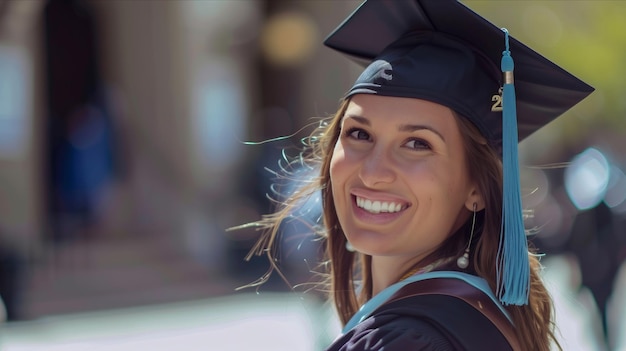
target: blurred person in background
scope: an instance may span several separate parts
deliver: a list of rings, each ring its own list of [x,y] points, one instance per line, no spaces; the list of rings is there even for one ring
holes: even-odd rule
[[[10,321],[18,319],[20,310],[20,295],[22,291],[23,279],[23,263],[24,259],[20,256],[19,251],[12,247],[7,240],[3,240],[0,235],[0,322],[5,321]]]
[[[625,246],[623,237],[624,233],[619,220],[604,202],[600,202],[599,204],[591,208],[579,212],[575,215],[571,229],[564,235],[567,239],[556,245],[550,242],[550,238],[544,239],[540,234],[533,238],[533,242],[548,255],[564,255],[574,262],[573,269],[578,272],[575,282],[578,291],[589,289],[595,303],[601,324],[598,329],[599,336],[610,350],[616,336],[611,334],[613,330],[609,314],[610,303],[620,269],[624,261]]]
[[[102,78],[95,17],[88,2],[76,0],[50,0],[44,8],[48,107],[49,115],[46,128],[48,163],[47,168],[48,214],[51,227],[50,239],[55,245],[88,238],[90,229],[98,219],[99,205],[104,192],[116,173],[115,137],[112,119],[112,110],[106,86]]]
[[[345,54],[367,67],[345,96],[337,113],[326,121],[311,137],[303,158],[296,159],[293,165],[318,170],[319,176],[302,179],[304,185],[287,194],[278,211],[250,225],[266,230],[252,252],[268,256],[272,267],[279,269],[275,256],[281,226],[290,221],[304,220],[301,208],[322,205],[322,216],[308,226],[325,240],[327,282],[344,331],[326,350],[460,350],[549,350],[555,343],[552,301],[539,276],[540,265],[536,256],[529,252],[522,216],[517,150],[517,143],[585,98],[594,89],[514,39],[455,0],[440,1],[366,1],[324,41],[326,45]],[[513,82],[513,55],[516,59],[517,82]],[[263,283],[269,276],[264,276],[252,286]]]
[[[602,152],[585,144],[562,149],[557,159],[571,159],[566,168],[560,167],[543,173],[550,174],[549,186],[540,186],[546,190],[551,187],[558,204],[559,213],[546,206],[540,206],[534,209],[531,227],[538,228],[531,240],[549,258],[560,258],[569,263],[571,291],[568,300],[575,301],[574,307],[580,310],[587,310],[591,315],[591,334],[607,349],[613,350],[619,333],[619,318],[612,316],[618,308],[623,297],[613,291],[619,288],[619,273],[625,257],[626,247],[622,217],[614,199],[626,196],[626,188],[621,188],[619,173]],[[597,182],[592,181],[606,176],[606,188],[596,187],[596,192],[590,190]],[[609,181],[610,177],[615,179],[612,185]],[[585,149],[581,153],[578,149]]]
[[[620,240],[614,224],[613,215],[610,208],[601,202],[598,206],[580,213],[576,216],[567,245],[568,250],[577,258],[581,273],[581,285],[590,289],[597,304],[601,319],[603,336],[606,343],[609,344],[608,331],[607,307],[622,260],[620,256],[621,252]]]

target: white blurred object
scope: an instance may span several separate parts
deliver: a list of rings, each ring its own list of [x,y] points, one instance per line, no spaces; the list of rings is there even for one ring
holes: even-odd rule
[[[612,164],[610,171],[610,176],[606,194],[605,193],[604,201],[607,206],[612,209],[613,212],[618,213],[626,213],[626,176],[622,170],[616,166]]]
[[[319,350],[332,340],[331,331],[325,329],[333,318],[329,310],[316,300],[293,293],[262,293],[254,295],[238,295],[207,300],[149,307],[52,317],[33,322],[9,323],[0,328],[0,348],[4,351],[81,351],[180,350],[191,351],[195,350],[236,351],[244,350],[303,351]]]
[[[551,256],[541,261],[545,267],[542,278],[554,302],[556,330],[556,337],[563,349],[569,351],[587,351],[592,350],[601,351],[606,349],[599,337],[600,329],[600,317],[590,292],[586,289],[580,289],[578,277],[579,273],[575,260],[571,260],[564,256]]]
[[[607,308],[609,321],[609,336],[613,346],[613,350],[618,351],[626,351],[626,262],[624,262],[617,274],[613,292]]]
[[[588,148],[574,158],[565,172],[565,188],[573,204],[580,210],[584,210],[592,208],[602,201],[606,193],[609,182],[610,170],[609,164],[604,154],[595,148]]]
[[[29,131],[28,119],[26,118],[29,112],[30,88],[31,75],[29,58],[22,48],[2,44],[0,48],[0,89],[0,157],[12,158],[21,156],[25,149]]]

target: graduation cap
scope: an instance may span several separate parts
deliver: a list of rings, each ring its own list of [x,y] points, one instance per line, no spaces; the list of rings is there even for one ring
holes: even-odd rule
[[[528,300],[530,272],[528,261],[528,250],[522,215],[517,143],[559,116],[590,94],[594,89],[509,35],[507,31],[494,25],[456,0],[366,0],[325,40],[324,44],[346,55],[366,68],[346,95],[365,94],[417,98],[445,105],[471,121],[503,157],[503,215],[498,254],[498,297],[503,304],[525,305]]]

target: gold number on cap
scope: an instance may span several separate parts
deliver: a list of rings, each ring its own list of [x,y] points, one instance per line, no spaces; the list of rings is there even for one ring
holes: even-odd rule
[[[492,113],[493,112],[497,112],[502,111],[502,89],[501,87],[498,91],[498,94],[495,94],[493,95],[491,100],[494,102],[491,108]]]

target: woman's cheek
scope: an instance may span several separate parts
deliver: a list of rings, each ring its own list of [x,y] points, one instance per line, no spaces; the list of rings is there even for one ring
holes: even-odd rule
[[[345,164],[346,158],[345,151],[342,145],[338,142],[333,150],[333,154],[331,158],[330,167],[330,175],[332,179],[333,175],[339,172]]]

